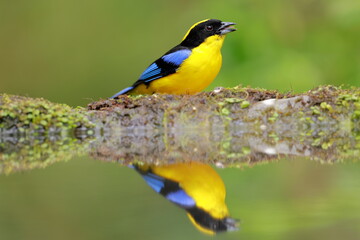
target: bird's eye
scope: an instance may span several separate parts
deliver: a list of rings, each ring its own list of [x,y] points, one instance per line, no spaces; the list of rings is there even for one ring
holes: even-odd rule
[[[207,25],[206,28],[207,31],[212,31],[213,30],[213,26],[211,25]]]

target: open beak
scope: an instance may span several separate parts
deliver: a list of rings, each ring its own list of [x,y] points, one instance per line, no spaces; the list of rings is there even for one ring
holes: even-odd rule
[[[237,29],[232,26],[236,25],[236,23],[230,22],[221,22],[221,26],[218,31],[218,34],[223,35],[224,35],[230,32],[236,31]]]
[[[229,218],[225,218],[224,221],[225,226],[226,224],[227,230],[228,231],[236,231],[240,228],[238,228],[239,222],[240,221],[235,219]],[[233,31],[235,31],[234,29]]]

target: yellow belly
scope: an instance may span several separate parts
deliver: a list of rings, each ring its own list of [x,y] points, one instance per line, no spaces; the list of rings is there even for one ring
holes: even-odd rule
[[[221,178],[211,166],[198,162],[191,162],[187,163],[181,163],[150,167],[155,174],[179,183],[179,184],[186,192],[190,196],[196,201],[196,206],[204,210],[215,218],[222,219],[229,216],[228,208],[225,202],[225,197],[226,193],[225,186]]]
[[[178,94],[194,94],[202,91],[212,82],[219,72],[222,64],[222,60],[221,49],[225,36],[216,35],[206,39],[202,44],[192,50],[191,56],[183,62],[183,63],[176,73],[167,76],[153,81],[148,85],[142,84],[138,86],[133,90],[132,89],[131,94],[151,94],[155,93]]]

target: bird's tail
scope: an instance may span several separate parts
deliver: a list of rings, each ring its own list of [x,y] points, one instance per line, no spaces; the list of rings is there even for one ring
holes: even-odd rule
[[[118,97],[119,96],[127,93],[134,89],[133,85],[132,87],[129,87],[122,90],[111,97],[113,99]]]

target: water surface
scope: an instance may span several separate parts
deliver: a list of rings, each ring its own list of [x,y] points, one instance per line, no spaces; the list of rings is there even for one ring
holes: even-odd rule
[[[217,239],[359,239],[360,235],[360,180],[358,176],[360,171],[359,158],[359,141],[356,135],[332,139],[311,141],[306,140],[265,138],[247,134],[232,136],[215,141],[216,135],[210,140],[194,133],[180,139],[175,136],[168,135],[165,142],[163,135],[150,133],[138,135],[122,133],[121,137],[97,137],[81,140],[75,138],[29,141],[1,141],[0,209],[0,239],[185,239],[210,239],[209,235],[203,233],[189,221],[185,210],[154,191],[134,168],[128,166],[132,163],[147,163],[155,166],[195,161],[210,165],[223,181],[226,189],[226,205],[232,218],[239,220],[239,230],[216,234]],[[223,156],[217,160],[216,156]]]

